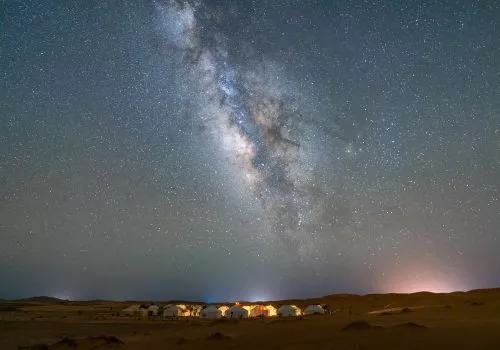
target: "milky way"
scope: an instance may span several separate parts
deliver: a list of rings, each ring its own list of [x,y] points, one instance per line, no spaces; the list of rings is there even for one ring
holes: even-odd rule
[[[323,211],[324,192],[308,175],[310,164],[301,152],[300,125],[307,125],[298,108],[280,87],[266,82],[265,75],[271,73],[265,63],[260,71],[253,67],[242,67],[231,62],[232,58],[225,49],[226,41],[223,34],[210,31],[210,23],[204,26],[204,21],[214,21],[214,15],[210,13],[211,9],[198,3],[174,0],[156,4],[159,15],[159,31],[163,30],[168,44],[174,45],[180,49],[192,78],[191,86],[199,92],[196,98],[201,120],[211,129],[216,141],[224,143],[233,161],[243,172],[234,171],[234,176],[243,176],[248,180],[247,185],[260,200],[270,219],[272,226],[269,230],[293,253],[307,255],[313,246],[311,228]]]

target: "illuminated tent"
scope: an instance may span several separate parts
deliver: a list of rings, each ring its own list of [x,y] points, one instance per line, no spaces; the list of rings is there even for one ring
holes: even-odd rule
[[[193,317],[199,317],[200,315],[201,309],[202,311],[202,306],[200,305],[188,305],[187,307],[190,311],[190,315]]]
[[[225,315],[225,313],[229,308],[228,306],[224,305],[222,307],[221,305],[218,309],[221,313],[221,315]]]
[[[252,305],[250,311],[250,317],[263,317],[276,316],[277,314],[277,310],[271,305],[263,306],[265,305]]]
[[[191,312],[186,305],[182,305],[182,304],[177,305],[169,304],[164,308],[163,312],[163,316],[166,317],[184,317],[191,316]]]
[[[272,305],[266,305],[265,307],[267,310],[267,315],[265,315],[269,317],[276,316],[277,316],[277,309]]]
[[[235,305],[226,310],[225,315],[228,318],[245,318],[249,317],[249,312],[246,308],[239,305]]]
[[[324,314],[325,312],[324,308],[320,305],[310,305],[304,310],[303,314],[305,315],[318,314]]]
[[[298,316],[302,314],[301,309],[294,305],[282,305],[277,311],[277,315],[281,317],[289,317]]]
[[[200,313],[200,317],[202,318],[206,318],[213,319],[220,318],[222,315],[221,311],[215,306],[211,305],[202,309]]]
[[[251,305],[249,306],[243,306],[249,313],[249,317],[256,317],[263,316],[262,309],[263,307],[260,305]]]

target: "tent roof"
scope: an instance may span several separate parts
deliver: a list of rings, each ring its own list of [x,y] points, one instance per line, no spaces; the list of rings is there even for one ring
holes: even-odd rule
[[[236,309],[245,310],[246,310],[245,307],[244,307],[240,305],[235,305],[228,308],[234,310]]]
[[[204,307],[203,310],[209,310],[207,309],[214,310],[218,310],[218,309],[217,307],[213,305],[211,305]]]
[[[123,310],[136,310],[140,309],[140,305],[131,305],[127,307]]]

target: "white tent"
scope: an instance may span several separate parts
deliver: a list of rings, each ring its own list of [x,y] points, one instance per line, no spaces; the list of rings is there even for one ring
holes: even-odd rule
[[[182,304],[176,305],[170,304],[166,306],[165,306],[163,310],[163,316],[166,317],[184,317],[191,316],[191,313],[187,306]]]
[[[149,306],[144,304],[140,305],[133,305],[123,311],[126,312],[130,315],[146,317],[150,314],[149,311]]]
[[[213,319],[220,318],[222,315],[221,311],[215,306],[211,305],[202,309],[200,313],[200,317],[202,318],[206,318]]]
[[[277,309],[272,305],[266,305],[265,307],[267,311],[267,315],[265,315],[271,317],[273,316],[277,316]]]
[[[243,318],[248,318],[249,316],[249,311],[245,308],[241,306],[237,305],[235,305],[226,310],[225,315],[228,318],[238,318],[236,319]]]
[[[140,305],[142,306],[140,307],[139,312],[140,316],[147,317],[149,313],[148,308],[148,307]]]
[[[125,315],[133,316],[137,316],[141,314],[141,310],[140,305],[132,305],[122,310],[122,313]]]
[[[252,317],[263,317],[267,316],[267,309],[262,305],[251,305],[248,309],[247,307],[243,307],[249,311],[249,316]]]
[[[276,316],[277,312],[276,308],[271,305],[260,305],[256,304],[256,305],[245,306],[243,307],[249,311],[249,317],[269,317]]]
[[[325,312],[324,308],[320,305],[310,305],[304,310],[303,314],[305,315],[318,314],[324,314]]]
[[[158,305],[150,305],[147,309],[147,315],[150,316],[154,316],[158,315],[160,309]]]
[[[287,317],[298,316],[302,314],[301,309],[294,305],[282,305],[282,306],[278,308],[277,313],[278,316],[283,317]]]

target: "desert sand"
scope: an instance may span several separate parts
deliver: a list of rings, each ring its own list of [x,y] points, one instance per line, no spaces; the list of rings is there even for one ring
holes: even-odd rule
[[[233,320],[217,320],[189,319],[179,320],[141,319],[119,315],[119,311],[133,302],[95,301],[67,301],[39,298],[11,301],[0,301],[0,349],[181,349],[366,349],[426,349],[455,349],[500,349],[500,289],[491,289],[443,294],[435,294],[426,292],[409,294],[334,295],[316,299],[270,302],[275,305],[292,303],[302,307],[315,303],[327,304],[332,315],[315,315],[285,319],[276,318]]]

